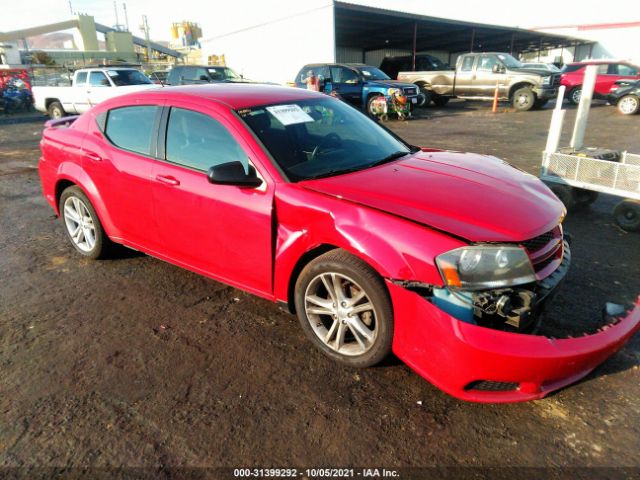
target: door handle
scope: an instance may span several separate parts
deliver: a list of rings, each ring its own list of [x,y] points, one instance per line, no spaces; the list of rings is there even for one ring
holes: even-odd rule
[[[93,161],[98,162],[102,161],[103,160],[101,156],[93,152],[89,151],[85,151],[84,153],[85,157]]]
[[[176,186],[180,185],[180,181],[175,178],[171,176],[156,175],[156,179],[158,182],[172,186]]]

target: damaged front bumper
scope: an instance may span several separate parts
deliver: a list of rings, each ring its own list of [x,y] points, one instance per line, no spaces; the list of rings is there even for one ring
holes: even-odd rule
[[[616,318],[595,333],[575,338],[556,339],[544,336],[503,331],[462,321],[441,309],[425,297],[396,283],[387,281],[394,307],[394,333],[393,352],[419,374],[444,391],[463,400],[481,402],[512,402],[539,399],[551,392],[575,382],[587,375],[602,362],[621,348],[640,327],[640,298],[632,310]]]

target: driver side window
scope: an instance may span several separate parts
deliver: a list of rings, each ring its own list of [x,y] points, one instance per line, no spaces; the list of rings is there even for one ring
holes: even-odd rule
[[[248,167],[248,157],[229,131],[221,123],[209,116],[196,112],[179,108],[172,108],[170,114],[167,127],[166,146],[166,160],[173,163],[197,170],[205,172],[212,166],[233,161],[240,161],[244,166],[246,171]]]
[[[492,72],[493,66],[495,65],[499,65],[499,63],[495,56],[491,55],[484,55],[480,58],[477,70],[482,71]]]

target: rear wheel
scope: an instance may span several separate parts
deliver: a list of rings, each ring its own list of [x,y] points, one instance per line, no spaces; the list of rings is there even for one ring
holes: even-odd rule
[[[616,205],[613,211],[614,219],[618,226],[628,231],[640,231],[640,202],[628,199],[626,199]]]
[[[64,224],[67,236],[76,250],[84,256],[94,259],[103,258],[107,256],[113,245],[109,238],[105,234],[99,219],[91,203],[82,190],[76,186],[71,186],[64,190],[60,198],[59,206],[60,216]]]
[[[534,106],[536,102],[536,95],[530,87],[522,87],[515,91],[512,98],[512,104],[514,108],[518,111],[528,111],[535,107]]]
[[[50,118],[55,119],[61,118],[65,116],[66,114],[60,102],[54,101],[55,102],[51,102],[47,110],[50,117]]]
[[[579,86],[578,87],[574,87],[570,92],[568,98],[571,103],[575,105],[579,104],[582,92],[582,88],[583,87]]]
[[[381,361],[390,353],[393,336],[393,312],[388,292],[381,277],[367,264],[358,258],[342,250],[337,249],[320,256],[308,264],[302,271],[296,282],[295,291],[295,302],[297,314],[302,327],[308,337],[324,354],[339,362],[350,366],[363,367],[375,365]]]
[[[436,96],[433,99],[434,104],[439,107],[443,107],[446,106],[450,99],[449,97]]]
[[[637,114],[640,110],[640,98],[634,95],[625,95],[618,101],[617,106],[617,110],[622,114],[626,115],[630,115]]]

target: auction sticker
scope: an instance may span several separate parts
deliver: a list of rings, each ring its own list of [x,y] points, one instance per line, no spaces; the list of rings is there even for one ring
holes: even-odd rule
[[[312,122],[315,120],[301,109],[300,105],[294,104],[289,105],[281,105],[266,107],[266,110],[272,114],[280,123],[285,126],[302,123]]]

